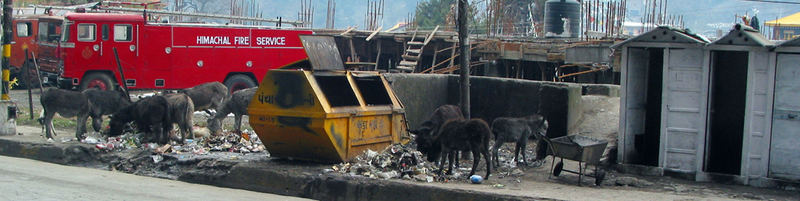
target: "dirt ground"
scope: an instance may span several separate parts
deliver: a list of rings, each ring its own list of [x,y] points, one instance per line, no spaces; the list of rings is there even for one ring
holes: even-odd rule
[[[643,192],[657,193],[661,195],[689,196],[688,200],[716,200],[720,199],[751,200],[800,200],[800,192],[752,187],[747,186],[712,183],[703,183],[668,177],[654,177],[624,174],[610,170],[606,170],[607,175],[600,186],[594,186],[595,179],[583,177],[582,188],[577,192],[570,192],[566,186],[578,186],[578,174],[563,172],[557,177],[553,176],[551,171],[552,157],[547,157],[541,166],[534,166],[516,167],[512,164],[502,162],[503,157],[510,161],[513,156],[513,144],[505,144],[502,151],[505,156],[501,156],[501,166],[497,171],[498,178],[486,182],[495,190],[524,195],[528,194],[545,195],[564,193],[572,193],[576,196],[568,199],[584,200],[577,195],[596,193],[596,200],[605,200],[610,198],[605,195],[617,191],[627,191],[626,197],[611,198],[610,200],[683,200],[687,198],[675,197],[638,197],[650,194],[639,194]],[[619,116],[619,97],[595,96],[583,96],[583,116],[578,127],[573,134],[609,140],[609,147],[616,146]],[[578,162],[565,160],[565,169],[578,171]],[[531,157],[535,152],[535,146],[528,146],[526,151]],[[462,180],[460,184],[466,187],[472,187]],[[592,175],[594,167],[590,166],[587,171]],[[514,173],[518,169],[523,171]]]
[[[494,170],[491,178],[479,185],[469,184],[465,176],[445,182],[438,182],[415,181],[411,179],[396,178],[396,180],[404,180],[422,185],[435,185],[447,188],[465,189],[497,193],[571,200],[718,200],[722,199],[745,200],[800,200],[800,192],[714,183],[702,183],[667,177],[652,177],[623,174],[610,170],[605,170],[607,175],[600,186],[594,186],[595,179],[584,177],[580,187],[578,183],[578,176],[564,171],[556,178],[551,172],[552,158],[548,157],[542,162],[533,162],[536,146],[532,141],[525,151],[529,157],[528,166],[518,166],[512,161],[514,144],[505,144],[501,150],[500,167]],[[583,96],[584,114],[574,134],[609,140],[609,147],[615,147],[619,117],[619,97]],[[27,90],[13,90],[11,96],[17,103],[20,113],[27,113],[28,109]],[[205,125],[206,114],[196,113],[194,117],[195,124]],[[38,89],[33,89],[34,110],[41,110],[38,101]],[[462,167],[458,172],[468,172],[471,160],[461,160]],[[577,170],[578,162],[566,161],[565,170]],[[235,157],[224,153],[213,153],[201,157]],[[476,174],[485,175],[485,166],[482,162]],[[258,155],[258,159],[252,161],[271,160],[268,155]],[[170,178],[170,174],[154,173],[150,176]],[[182,159],[186,157],[197,157],[189,154],[170,156]],[[225,125],[230,126],[233,118],[226,118]],[[136,91],[134,95],[151,93],[147,91]],[[587,173],[594,173],[594,167],[587,168]],[[322,173],[332,174],[329,169],[321,170]],[[249,127],[245,117],[243,124],[245,128]],[[62,128],[62,130],[71,130],[74,128]]]

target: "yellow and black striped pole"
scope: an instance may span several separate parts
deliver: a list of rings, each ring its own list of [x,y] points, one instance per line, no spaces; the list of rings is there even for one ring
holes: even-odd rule
[[[2,23],[3,29],[2,48],[3,46],[2,55],[2,91],[0,95],[0,100],[10,100],[9,96],[10,88],[9,84],[10,74],[10,64],[12,35],[13,33],[12,21],[13,5],[12,0],[3,0],[3,12]]]

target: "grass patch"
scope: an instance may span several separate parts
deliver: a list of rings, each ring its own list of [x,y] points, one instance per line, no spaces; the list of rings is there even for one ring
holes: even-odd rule
[[[28,112],[18,111],[17,116],[17,124],[19,125],[34,126],[38,127],[42,125],[38,122],[39,114],[40,110],[34,110],[34,115],[33,119],[30,118],[31,116]],[[66,118],[56,115],[53,119],[53,125],[55,129],[75,129],[77,125],[77,118],[75,117],[70,118]],[[91,124],[91,118],[87,118],[87,131],[92,131]],[[108,118],[104,118],[103,125],[102,123],[102,128],[108,127],[109,120]]]

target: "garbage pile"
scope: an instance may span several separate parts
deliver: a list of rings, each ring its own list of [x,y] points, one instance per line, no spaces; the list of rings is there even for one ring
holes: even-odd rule
[[[361,176],[371,178],[389,179],[400,178],[407,180],[412,180],[421,182],[448,181],[454,180],[467,181],[470,168],[464,160],[461,161],[461,168],[454,168],[453,175],[445,175],[441,178],[438,177],[438,165],[432,162],[428,162],[423,155],[423,154],[407,145],[396,144],[386,148],[379,152],[368,150],[364,153],[356,158],[354,162],[338,164],[329,169],[322,170],[325,173],[337,173],[352,176]]]
[[[258,153],[267,151],[265,147],[253,130],[245,130],[241,133],[231,132],[224,132],[220,135],[212,136],[204,138],[200,138],[200,142],[196,143],[201,147],[202,147],[208,151],[220,151],[224,152],[247,153]]]
[[[110,151],[115,150],[123,150],[137,148],[142,146],[140,140],[140,136],[132,133],[114,137],[104,137],[98,133],[93,133],[88,135],[80,141],[83,143],[96,145],[94,146],[100,150]],[[69,137],[64,137],[61,141],[62,143],[71,141],[76,139]]]
[[[169,144],[161,145],[154,143],[141,143],[142,134],[133,132],[129,132],[117,137],[103,137],[98,133],[94,133],[89,135],[80,142],[94,145],[97,149],[106,151],[125,150],[139,148],[152,149],[154,152],[163,154],[166,153],[178,154],[189,153],[200,155],[208,154],[210,152],[258,153],[267,152],[265,147],[253,130],[245,130],[240,133],[232,132],[224,132],[220,134],[206,137],[200,137],[193,139],[186,139],[181,143],[173,141]],[[64,138],[61,142],[68,142],[74,140],[74,138]]]

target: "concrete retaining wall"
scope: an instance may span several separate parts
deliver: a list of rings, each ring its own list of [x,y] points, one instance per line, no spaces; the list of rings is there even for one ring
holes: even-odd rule
[[[448,75],[416,74],[394,74],[390,73],[384,75],[387,80],[392,86],[393,90],[405,106],[406,117],[409,122],[409,129],[417,129],[420,124],[429,117],[429,116],[438,106],[450,103],[447,101],[448,87]]]
[[[579,84],[545,82],[514,79],[475,76],[471,78],[471,113],[473,118],[481,118],[489,122],[498,117],[509,116],[523,116],[536,113],[544,115],[550,123],[549,137],[565,136],[577,123],[581,116],[581,100],[582,88]],[[425,120],[436,107],[443,104],[451,104],[458,105],[460,93],[459,77],[455,75],[396,74],[385,74],[386,78],[390,81],[393,89],[405,106],[410,128],[415,129]]]

